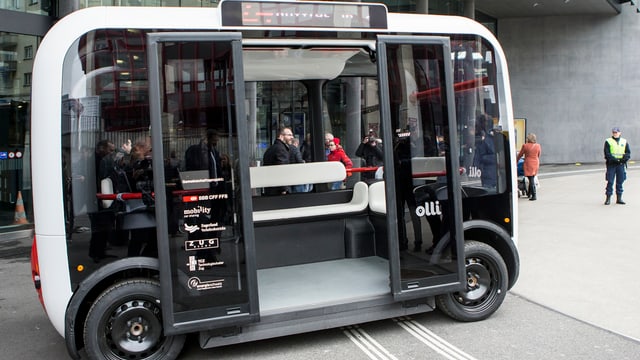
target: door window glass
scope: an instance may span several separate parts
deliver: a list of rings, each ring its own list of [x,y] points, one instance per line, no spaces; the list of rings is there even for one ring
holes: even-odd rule
[[[409,290],[442,282],[442,276],[457,282],[457,254],[455,244],[448,235],[453,225],[454,211],[449,205],[450,177],[459,175],[448,171],[451,162],[449,133],[450,129],[446,92],[445,60],[450,62],[441,45],[417,44],[386,44],[387,63],[393,143],[398,240],[401,254],[400,259],[402,290]]]

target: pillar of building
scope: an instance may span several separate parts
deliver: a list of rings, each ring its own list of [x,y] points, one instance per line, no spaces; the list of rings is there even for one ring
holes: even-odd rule
[[[421,14],[428,14],[428,8],[429,0],[416,0],[416,13]]]
[[[464,16],[472,19],[475,19],[475,0],[462,0],[464,1],[464,5],[463,14]]]
[[[59,17],[62,17],[80,9],[80,1],[78,0],[69,0],[67,1],[56,1],[58,4],[58,11]]]

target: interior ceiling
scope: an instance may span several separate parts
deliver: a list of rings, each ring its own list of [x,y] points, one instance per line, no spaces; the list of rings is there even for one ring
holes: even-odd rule
[[[542,16],[583,15],[587,14],[594,15],[614,15],[618,14],[618,7],[623,6],[631,6],[628,4],[617,5],[620,0],[475,0],[475,9],[493,17],[498,18]]]

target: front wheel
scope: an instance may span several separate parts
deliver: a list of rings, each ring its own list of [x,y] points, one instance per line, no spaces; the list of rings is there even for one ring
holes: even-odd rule
[[[87,356],[91,359],[130,360],[138,359],[159,360],[169,360],[177,358],[185,342],[186,335],[170,336],[164,336],[162,321],[162,313],[160,305],[160,286],[158,282],[150,279],[131,279],[116,284],[108,288],[98,297],[89,310],[84,327],[84,339]]]
[[[482,320],[493,314],[501,305],[506,295],[508,284],[508,272],[504,261],[498,252],[489,245],[476,241],[466,241],[465,247],[466,290],[437,296],[436,301],[438,308],[453,319],[466,322]]]

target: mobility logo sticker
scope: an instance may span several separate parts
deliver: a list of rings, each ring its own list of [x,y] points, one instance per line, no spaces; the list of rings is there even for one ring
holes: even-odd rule
[[[202,290],[217,289],[222,288],[224,281],[224,279],[205,281],[200,280],[198,277],[191,277],[188,281],[187,288],[198,290]]]
[[[184,217],[187,218],[199,217],[202,214],[209,215],[211,212],[211,208],[199,205],[191,209],[184,209],[183,212]]]

